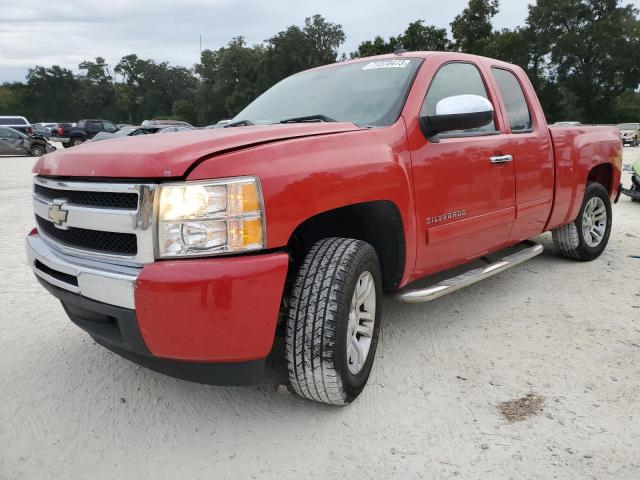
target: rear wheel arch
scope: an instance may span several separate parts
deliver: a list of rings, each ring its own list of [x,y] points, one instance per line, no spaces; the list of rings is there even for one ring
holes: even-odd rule
[[[404,273],[406,258],[406,243],[404,225],[400,210],[394,202],[387,200],[376,200],[367,202],[353,204],[319,213],[305,220],[298,225],[290,236],[287,247],[292,259],[289,276],[294,275],[301,263],[305,253],[316,243],[323,238],[332,237],[351,238],[364,241],[373,246],[380,260],[383,280],[383,290],[392,291],[398,288]]]
[[[590,183],[598,183],[602,185],[607,191],[611,195],[613,188],[612,182],[613,174],[613,166],[609,163],[603,163],[592,167],[588,174],[587,181],[587,185]]]

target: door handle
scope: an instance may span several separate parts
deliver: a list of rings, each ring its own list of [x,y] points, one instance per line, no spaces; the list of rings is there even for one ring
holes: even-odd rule
[[[512,155],[501,155],[499,156],[494,156],[490,157],[490,162],[494,164],[505,163],[510,162],[514,159]]]

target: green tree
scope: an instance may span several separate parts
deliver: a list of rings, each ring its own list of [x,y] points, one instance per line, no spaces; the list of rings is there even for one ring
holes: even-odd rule
[[[499,11],[499,0],[469,0],[468,6],[458,15],[454,19],[450,24],[453,37],[455,50],[468,53],[484,55],[486,44],[491,38],[493,31],[491,20]]]
[[[373,41],[365,41],[360,44],[356,52],[352,52],[351,57],[353,58],[393,53],[398,46],[402,45],[403,48],[412,51],[445,51],[450,49],[451,44],[447,36],[446,29],[424,24],[425,20],[419,20],[410,23],[404,33],[396,37],[391,36],[387,42],[381,36],[376,36]]]
[[[545,74],[557,82],[564,107],[583,122],[617,122],[616,98],[627,91],[636,89],[640,81],[640,25],[637,19],[638,11],[630,5],[621,6],[619,0],[538,0],[535,5],[530,6],[527,24],[541,51],[545,52],[548,62],[545,66]]]

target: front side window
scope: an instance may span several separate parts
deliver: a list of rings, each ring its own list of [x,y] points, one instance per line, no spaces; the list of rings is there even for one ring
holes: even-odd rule
[[[440,68],[433,79],[422,107],[421,114],[431,116],[436,114],[436,107],[439,101],[452,96],[463,95],[476,95],[489,100],[485,86],[479,71],[475,65],[468,63],[449,63]],[[461,131],[461,130],[448,132],[444,135],[477,134],[483,134],[497,131],[493,120],[488,124],[478,128]]]
[[[507,115],[512,133],[519,133],[531,131],[533,127],[532,117],[523,92],[520,83],[512,72],[499,68],[492,68],[492,71],[505,105]]]
[[[423,61],[418,58],[400,57],[396,59],[373,60],[333,65],[329,67],[299,73],[284,79],[261,95],[236,116],[232,122],[248,121],[257,124],[271,124],[307,116],[309,121],[316,120],[350,122],[360,126],[387,126],[393,124],[398,118],[418,68]]]

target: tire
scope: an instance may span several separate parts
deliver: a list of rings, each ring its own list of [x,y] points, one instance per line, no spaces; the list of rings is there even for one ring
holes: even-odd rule
[[[35,145],[31,147],[30,151],[30,155],[34,157],[39,157],[45,154],[45,151],[43,147],[39,145]]]
[[[600,183],[589,183],[585,191],[583,202],[577,217],[573,222],[553,230],[552,235],[554,245],[561,255],[567,258],[583,261],[591,261],[598,257],[606,248],[610,235],[612,223],[612,212],[610,199],[607,191]],[[599,213],[603,206],[606,218],[598,220],[599,228],[592,227],[591,230],[602,230],[599,240],[593,235],[587,233],[593,218],[597,218],[601,215],[588,214],[593,205],[599,206],[591,212]]]
[[[374,359],[380,329],[382,284],[379,260],[372,246],[360,240],[337,238],[326,238],[315,244],[306,255],[295,279],[290,297],[286,328],[286,353],[290,382],[296,393],[311,400],[334,405],[346,405],[355,399],[363,389],[368,379]],[[354,308],[356,288],[368,300]],[[368,351],[361,356],[354,354],[361,349],[365,350],[368,343]],[[357,350],[353,348],[354,339],[361,346]],[[352,335],[356,322],[359,328],[356,334]],[[364,284],[373,281],[369,291]]]
[[[77,138],[72,138],[69,143],[70,146],[77,146],[83,143],[84,141],[83,139],[76,137]]]

